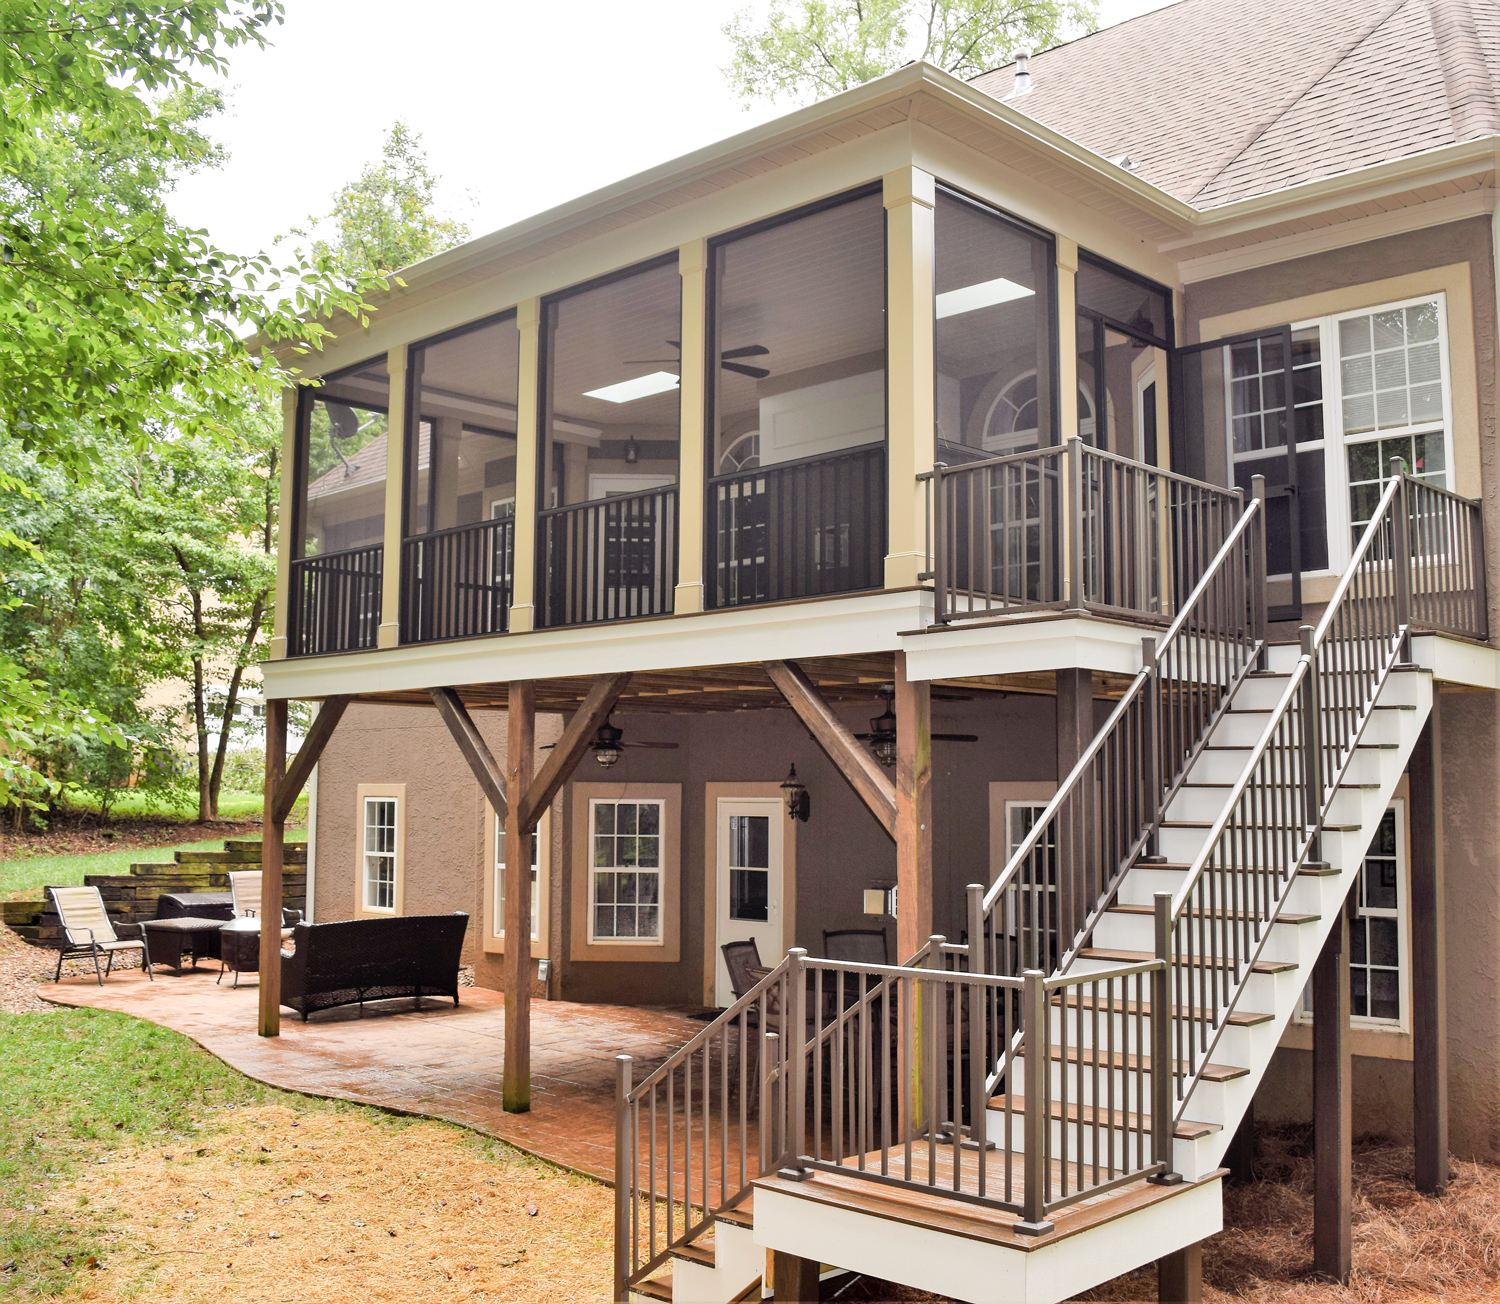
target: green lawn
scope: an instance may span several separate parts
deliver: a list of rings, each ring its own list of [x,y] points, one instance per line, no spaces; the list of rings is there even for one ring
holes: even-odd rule
[[[166,815],[189,818],[197,813],[196,793],[183,793],[179,801],[165,803],[162,796],[127,790],[117,795],[111,806],[111,819],[156,815]],[[220,797],[219,810],[221,818],[239,818],[262,813],[263,797],[260,792],[223,792]],[[98,804],[75,795],[67,798],[68,805],[75,810],[98,812]],[[302,801],[305,808],[306,797]]]
[[[114,1150],[145,1145],[171,1147],[212,1131],[224,1108],[278,1104],[304,1111],[353,1110],[381,1119],[377,1111],[280,1092],[241,1075],[175,1032],[112,1011],[70,1010],[43,1015],[0,1015],[0,1142],[0,1300],[52,1297],[104,1255],[109,1222],[80,1196],[77,1209],[52,1208],[48,1190]]]
[[[38,856],[0,862],[0,899],[41,899],[43,886],[81,884],[86,874],[125,874],[131,863],[170,862],[175,851],[223,850],[223,835],[212,839],[156,848],[133,848],[101,853],[69,856]],[[292,815],[299,827],[288,826],[287,833],[288,840],[300,840],[306,837],[306,827],[299,825],[306,815],[305,801]],[[245,840],[259,840],[259,830],[239,835]]]

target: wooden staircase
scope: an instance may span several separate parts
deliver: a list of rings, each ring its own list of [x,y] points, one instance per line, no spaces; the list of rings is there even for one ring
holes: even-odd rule
[[[969,887],[965,942],[935,938],[903,967],[840,964],[793,951],[755,989],[635,1088],[622,1056],[617,1135],[616,1296],[719,1304],[755,1291],[766,1270],[751,1246],[980,1304],[1050,1304],[1198,1243],[1222,1228],[1221,1165],[1348,896],[1433,704],[1432,670],[1411,662],[1413,620],[1470,634],[1483,600],[1456,601],[1449,532],[1427,527],[1461,501],[1404,478],[1397,469],[1317,630],[1284,647],[1265,642],[1262,502],[1252,504],[1107,722],[994,884]],[[747,1108],[743,1085],[754,1078],[759,1107]]]

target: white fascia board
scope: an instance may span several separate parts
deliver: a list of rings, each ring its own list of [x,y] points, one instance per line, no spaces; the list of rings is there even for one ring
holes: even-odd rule
[[[1160,626],[1138,626],[1084,615],[971,624],[957,622],[943,629],[904,634],[900,645],[906,654],[908,679],[932,680],[1077,668],[1133,676],[1140,670],[1142,636],[1161,634]]]
[[[930,591],[901,590],[775,606],[751,607],[670,618],[587,625],[311,658],[262,662],[268,696],[304,699],[340,694],[422,691],[435,687],[529,679],[554,679],[631,671],[664,670],[898,650],[901,644],[900,631],[929,623],[933,614]]]
[[[1500,649],[1434,634],[1419,634],[1412,635],[1412,655],[1415,663],[1432,671],[1435,681],[1500,691]]]

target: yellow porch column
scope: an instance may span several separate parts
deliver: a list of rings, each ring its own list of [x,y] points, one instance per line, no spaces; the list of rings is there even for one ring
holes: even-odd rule
[[[1056,244],[1058,324],[1057,335],[1057,351],[1059,382],[1059,430],[1061,442],[1078,435],[1078,391],[1076,301],[1076,276],[1078,268],[1078,247],[1076,241],[1057,235]]]
[[[704,561],[706,362],[706,240],[698,239],[679,247],[681,294],[680,437],[677,546],[678,550],[678,579],[674,596],[674,612],[681,614],[704,610]]]
[[[404,344],[389,350],[387,358],[389,381],[388,433],[384,527],[381,622],[378,629],[377,646],[382,649],[399,645],[402,525],[404,485],[406,466],[406,405],[407,349]]]
[[[296,460],[296,428],[299,388],[292,386],[282,392],[283,429],[279,465],[280,470],[276,576],[274,594],[273,633],[269,649],[269,659],[278,660],[287,657],[287,629],[290,594],[290,569],[293,547],[292,526]]]
[[[509,625],[510,632],[527,632],[535,627],[535,575],[537,511],[537,474],[540,442],[539,403],[539,300],[532,297],[517,306],[517,324],[520,338],[517,413],[517,450],[515,524],[512,591]]]
[[[888,374],[888,548],[885,560],[885,588],[914,587],[926,565],[925,494],[915,475],[931,470],[935,459],[934,334],[934,227],[935,183],[932,175],[916,168],[903,168],[884,175],[883,186],[887,220],[888,280],[887,304]]]

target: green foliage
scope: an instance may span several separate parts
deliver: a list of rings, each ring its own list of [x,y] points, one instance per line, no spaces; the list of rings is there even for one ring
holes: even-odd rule
[[[723,28],[735,51],[726,74],[734,90],[746,101],[783,99],[808,102],[847,90],[890,72],[916,58],[933,64],[958,77],[967,78],[1009,61],[1017,51],[1043,49],[1098,27],[1098,0],[772,0],[768,10],[743,9]]]
[[[398,120],[386,135],[379,162],[366,165],[358,180],[344,186],[336,195],[329,218],[337,238],[314,241],[313,252],[322,261],[342,268],[351,281],[369,273],[384,276],[469,239],[469,230],[463,222],[439,215],[434,201],[439,178],[429,170],[420,135]]]

